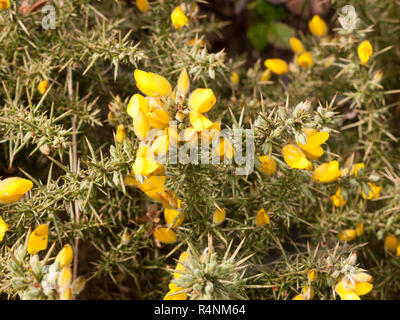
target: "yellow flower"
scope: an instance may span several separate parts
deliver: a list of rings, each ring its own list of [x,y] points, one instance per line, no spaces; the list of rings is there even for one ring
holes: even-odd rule
[[[118,143],[123,143],[124,139],[125,140],[126,135],[125,126],[123,124],[119,124],[121,125],[118,125],[116,134],[116,138]]]
[[[234,155],[234,149],[230,141],[229,140],[222,137],[219,140],[219,141],[216,148],[214,149],[214,153],[216,156],[223,157],[228,159],[232,159]]]
[[[159,228],[154,231],[154,237],[159,241],[163,243],[170,244],[176,242],[176,233],[171,229],[168,230],[167,228],[163,227]]]
[[[182,215],[176,220],[172,227],[176,228],[182,224],[184,220],[185,215],[183,211],[182,213],[180,211],[175,209],[171,209],[165,208],[164,211],[164,216],[165,220],[168,225],[172,225],[173,222],[180,214]],[[181,202],[182,201],[178,200],[178,208],[179,210],[181,206]]]
[[[189,90],[190,86],[190,80],[187,72],[185,68],[181,71],[181,72],[179,76],[176,90],[175,97],[175,101],[181,103],[183,103],[184,100],[186,95]]]
[[[239,74],[237,72],[233,71],[231,73],[230,79],[233,84],[236,85],[239,83],[240,77],[239,79]]]
[[[223,208],[219,209],[217,208],[214,213],[213,218],[213,223],[217,225],[217,224],[221,224],[225,219],[226,215],[226,210]]]
[[[396,256],[400,256],[400,242],[397,246],[396,251]]]
[[[127,114],[134,118],[133,119],[134,130],[137,137],[142,140],[146,139],[147,134],[150,129],[150,123],[148,117],[147,119],[147,114],[149,109],[148,104],[148,100],[140,94],[136,94],[131,97],[127,109]]]
[[[306,300],[303,294],[299,294],[295,296],[292,300]]]
[[[12,178],[7,178],[1,181],[0,182],[0,204],[7,204],[15,202],[19,200],[33,187],[33,183],[29,180],[18,177],[10,177]]]
[[[338,188],[335,195],[331,196],[331,198],[335,207],[342,207],[347,204],[347,200],[344,200],[344,199],[341,194],[341,187],[338,187]]]
[[[280,59],[266,59],[264,63],[265,67],[271,71],[273,73],[280,75],[284,74],[288,72],[288,66],[286,62],[284,60]]]
[[[150,175],[156,171],[162,171],[163,167],[162,165],[157,162],[154,158],[153,152],[150,150],[148,146],[144,145],[144,146],[139,147],[138,151],[137,149],[136,159],[133,165],[133,171],[135,175],[141,175],[146,177]]]
[[[259,167],[256,168],[263,173],[268,175],[272,175],[275,173],[276,169],[276,164],[275,160],[267,155],[266,156],[262,156],[258,158],[260,160],[261,164],[261,166]]]
[[[150,7],[148,3],[148,0],[136,0],[136,3],[139,10],[143,12],[146,12],[150,10]]]
[[[304,52],[297,58],[297,62],[299,66],[303,68],[307,68],[311,66],[313,62],[312,56],[310,52]]]
[[[317,15],[314,15],[312,19],[309,22],[309,28],[312,34],[317,36],[320,37],[324,36],[326,34],[327,30],[327,26],[324,20]]]
[[[209,129],[213,124],[210,120],[201,113],[200,112],[192,111],[191,111],[189,115],[189,119],[195,131],[199,132],[203,130],[204,129]]]
[[[385,237],[384,244],[385,248],[390,251],[395,252],[396,252],[397,247],[399,243],[396,237],[392,235],[389,235]]]
[[[310,166],[311,164],[307,159],[305,155],[302,151],[292,144],[288,144],[282,148],[282,154],[286,163],[292,168],[303,169],[304,169]]]
[[[270,220],[268,215],[264,208],[261,208],[257,213],[256,218],[255,216],[255,221],[256,225],[260,227],[260,226],[264,226],[266,224],[270,224]]]
[[[46,91],[48,87],[48,81],[44,80],[40,82],[38,86],[38,91],[43,95]],[[0,5],[1,7],[1,3]]]
[[[1,216],[0,218],[0,241],[2,241],[4,237],[6,231],[8,231],[8,229],[9,225],[5,223],[3,219],[2,218]]]
[[[338,238],[343,241],[351,241],[355,239],[357,235],[356,230],[352,229],[347,229],[338,234]]]
[[[175,29],[179,29],[179,28],[184,26],[188,21],[188,19],[183,12],[182,8],[179,6],[175,8],[171,14],[171,20],[173,24]]]
[[[151,146],[152,151],[153,151],[155,156],[164,156],[168,152],[169,146],[169,137],[168,133],[170,128],[166,128],[164,131],[164,134],[156,138],[153,142]]]
[[[269,69],[267,69],[261,74],[260,79],[260,81],[268,81],[270,78],[272,73],[271,72]]]
[[[335,285],[335,290],[339,295],[342,300],[360,300],[360,296],[368,293],[372,290],[373,286],[372,284],[366,281],[361,282],[357,281],[352,282],[345,277],[345,278],[338,282],[336,286]],[[372,281],[372,276],[371,279]]]
[[[193,110],[199,113],[204,113],[208,111],[213,107],[216,102],[216,99],[214,94],[212,90],[210,89],[204,89],[201,88],[194,90],[191,94],[189,98],[189,107]]]
[[[364,230],[364,225],[361,221],[357,226],[356,228],[356,232],[357,236],[361,236],[363,234]]]
[[[45,224],[40,224],[30,235],[28,241],[28,247],[27,249],[28,253],[32,255],[38,253],[38,252],[46,249],[47,248],[48,238],[48,226]]]
[[[305,154],[307,158],[313,160],[317,160],[323,155],[324,151],[320,145],[327,141],[329,137],[329,133],[327,132],[320,132],[314,129],[306,128],[304,128],[303,131],[306,135],[306,144],[301,144],[298,140],[297,143],[298,145]]]
[[[147,113],[147,117],[150,123],[151,127],[153,127],[159,129],[165,129],[169,124],[170,119],[168,114],[169,113],[161,109],[159,109],[155,107],[151,107]]]
[[[311,269],[313,270],[309,270],[307,274],[307,276],[309,280],[310,281],[312,282],[316,280],[317,276],[317,273],[315,269]]]
[[[143,183],[138,183],[139,188],[148,196],[152,199],[162,204],[164,208],[172,209],[177,208],[180,200],[176,196],[173,191],[167,189],[164,185],[166,178],[165,176],[158,176],[154,175],[146,179],[145,179]]]
[[[325,163],[319,166],[314,170],[313,179],[315,181],[321,183],[325,183],[332,182],[338,179],[341,175],[341,170],[339,170],[339,165],[338,161],[335,160],[328,163]]]
[[[67,266],[63,268],[62,269],[59,274],[58,279],[58,286],[64,289],[70,286],[72,279],[72,271],[70,267]]]
[[[362,64],[365,65],[368,61],[373,52],[373,49],[371,43],[367,40],[363,40],[358,47],[358,55],[360,59]]]
[[[9,8],[9,0],[0,0],[0,10],[3,10]]]
[[[372,183],[368,182],[369,187],[370,185],[371,190],[369,190],[368,198],[362,191],[362,196],[364,199],[371,200],[380,196],[380,192],[381,192],[383,188],[382,186],[378,186]]]
[[[63,247],[63,249],[57,254],[56,259],[56,261],[58,261],[61,269],[68,265],[72,262],[73,258],[73,251],[72,247],[68,244]]]
[[[365,167],[364,163],[356,163],[358,164],[354,164],[352,167],[351,171],[351,175],[355,174],[353,175],[357,176],[358,171],[362,168],[366,168]]]
[[[302,53],[304,51],[304,47],[302,43],[299,39],[295,37],[291,37],[289,40],[290,45],[293,51],[298,54]]]
[[[134,77],[136,81],[136,84],[140,91],[149,96],[154,97],[166,97],[170,95],[172,91],[171,85],[169,83],[166,79],[159,75],[155,74],[151,72],[147,72],[137,69],[134,72]]]

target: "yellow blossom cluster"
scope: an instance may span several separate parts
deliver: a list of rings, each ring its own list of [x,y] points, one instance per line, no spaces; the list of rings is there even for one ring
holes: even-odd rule
[[[304,69],[310,68],[313,63],[313,57],[311,52],[305,50],[305,48],[301,40],[295,37],[290,37],[289,42],[290,46],[294,53],[294,60],[295,64]],[[263,63],[267,69],[261,74],[260,79],[262,81],[268,81],[272,73],[279,75],[285,74],[292,70],[284,60],[277,58],[267,59]],[[310,32],[315,36],[322,39],[326,36],[328,29],[326,22],[318,15],[314,15],[308,24]],[[373,54],[373,48],[371,44],[368,40],[364,40],[359,45],[357,50],[358,56],[362,64],[365,65]],[[328,67],[332,64],[335,59],[335,56],[329,56],[325,62],[325,66]]]

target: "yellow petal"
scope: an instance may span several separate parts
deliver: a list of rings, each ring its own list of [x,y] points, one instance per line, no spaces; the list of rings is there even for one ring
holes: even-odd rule
[[[222,223],[225,219],[226,215],[226,210],[223,208],[219,209],[216,209],[213,216],[213,222],[214,224],[218,224]]]
[[[371,200],[375,198],[380,197],[380,192],[381,192],[383,188],[382,186],[378,186],[372,183],[368,182],[369,187],[370,185],[371,190],[369,190],[368,198],[362,191],[362,197],[365,199]]]
[[[8,231],[8,226],[9,228],[8,224],[6,224],[2,218],[1,216],[0,218],[0,241],[2,241],[4,237],[6,231]]]
[[[190,82],[188,74],[185,68],[181,71],[181,72],[178,79],[177,89],[176,91],[175,100],[178,102],[183,103],[184,100],[186,95],[189,90],[190,86]]]
[[[183,12],[182,8],[179,6],[175,8],[171,14],[171,20],[173,24],[175,29],[178,29],[184,26],[188,21],[188,19]]]
[[[307,168],[311,163],[309,162],[302,151],[292,144],[291,144],[284,146],[282,149],[282,154],[284,157],[285,162],[292,168],[303,169]]]
[[[363,40],[358,47],[358,55],[363,65],[365,65],[368,61],[373,52],[373,49],[371,43],[367,40]]]
[[[60,272],[59,276],[58,277],[58,286],[62,288],[66,288],[70,286],[72,279],[72,271],[70,267],[64,267]]]
[[[134,77],[136,81],[136,84],[140,91],[149,96],[154,97],[166,97],[170,95],[172,91],[171,86],[167,80],[161,76],[150,72],[147,72],[137,69],[134,72]]]
[[[295,296],[292,300],[306,300],[303,294],[299,294]]]
[[[358,172],[361,168],[365,168],[365,167],[364,163],[357,163],[358,164],[354,164],[352,167],[350,174],[352,175],[355,174],[353,175],[357,176]]]
[[[288,66],[286,62],[284,60],[280,59],[266,59],[264,63],[265,67],[274,73],[280,75],[284,74],[288,72]]]
[[[123,124],[119,124],[121,125],[118,125],[116,135],[116,139],[118,143],[123,143],[124,139],[125,140],[126,135],[125,126]]]
[[[347,229],[338,234],[338,238],[343,241],[351,241],[355,239],[357,234],[356,235],[356,230],[352,229]]]
[[[139,110],[140,110],[145,114],[147,114],[149,106],[148,100],[146,98],[139,94],[134,94],[131,98],[128,104],[127,111],[128,115],[129,115],[134,118],[136,117]]]
[[[392,235],[389,235],[385,237],[384,244],[385,248],[390,251],[395,252],[396,252],[397,247],[398,243],[398,241],[396,237]]]
[[[263,173],[268,175],[272,175],[275,173],[276,169],[276,163],[274,159],[273,158],[266,155],[267,156],[263,156],[259,157],[260,163],[261,161],[261,166],[259,167],[256,168]]]
[[[56,261],[58,261],[61,269],[68,265],[72,262],[73,258],[73,251],[72,247],[68,244],[63,247],[63,249],[57,254],[56,259]]]
[[[147,113],[147,117],[152,128],[153,127],[159,129],[164,129],[168,127],[170,119],[168,114],[169,113],[165,111],[160,109],[154,108],[150,108],[149,112]]]
[[[211,121],[202,114],[198,112],[194,111],[191,111],[190,114],[189,119],[195,131],[199,132],[203,130],[204,129],[209,129],[213,124]]]
[[[171,229],[168,230],[167,228],[163,227],[159,228],[154,231],[154,237],[158,240],[163,243],[170,244],[176,242],[176,233]]]
[[[299,39],[295,37],[291,37],[289,40],[290,45],[292,49],[294,52],[299,54],[303,52],[304,51],[304,47],[302,43]]]
[[[48,238],[48,226],[45,224],[40,224],[30,235],[28,241],[28,253],[32,255],[38,253],[38,252],[46,249],[47,248]]]
[[[179,210],[173,209],[166,209],[168,208],[164,209],[164,216],[165,220],[168,225],[171,225],[176,218],[180,215],[180,217],[179,217],[173,225],[174,228],[176,228],[182,224],[184,220],[184,213],[180,214],[181,212]]]
[[[328,163],[325,163],[319,166],[314,170],[313,179],[315,181],[321,183],[325,183],[332,182],[338,179],[341,175],[341,170],[339,170],[339,165],[338,161],[335,160]]]
[[[342,197],[341,193],[341,189],[339,186],[335,195],[331,196],[331,198],[333,202],[334,206],[338,207],[342,207],[348,202]]]
[[[357,236],[361,236],[363,234],[364,230],[364,225],[361,221],[357,226],[356,228],[356,232]]]
[[[43,95],[46,91],[48,87],[48,81],[43,80],[43,81],[40,82],[38,86],[38,91]],[[1,3],[0,5],[1,7]]]
[[[319,17],[321,16],[315,15],[314,15],[312,19],[309,22],[309,28],[312,34],[317,36],[320,37],[324,36],[326,34],[327,30],[327,26],[324,20]]]
[[[148,0],[136,0],[136,3],[139,10],[143,12],[146,12],[150,10],[150,7],[148,3]]]
[[[373,285],[367,282],[356,282],[355,289],[355,293],[359,296],[364,295],[368,293],[372,290],[373,286]]]
[[[343,300],[361,300],[361,298],[354,292],[350,292],[348,293],[340,294],[340,298]]]
[[[216,99],[214,94],[212,90],[210,89],[204,89],[201,88],[194,90],[191,94],[189,98],[189,107],[193,110],[200,113],[204,113],[208,111],[213,107],[216,102]]]
[[[297,58],[297,62],[300,67],[304,68],[308,68],[312,65],[313,61],[313,60],[312,56],[310,52],[304,52]]]
[[[256,218],[255,216],[255,221],[256,225],[260,227],[260,226],[264,226],[266,224],[270,224],[270,220],[268,215],[264,208],[261,208],[257,213]]]
[[[15,202],[21,199],[25,194],[27,192],[33,187],[33,183],[29,180],[18,177],[10,177],[12,178],[7,178],[1,181],[0,182],[0,204],[7,204]]]

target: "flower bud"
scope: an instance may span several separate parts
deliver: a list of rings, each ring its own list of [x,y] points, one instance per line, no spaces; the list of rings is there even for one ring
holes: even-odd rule
[[[73,258],[73,251],[72,247],[68,244],[66,244],[63,248],[58,254],[56,258],[56,260],[57,262],[58,260],[60,269],[64,268],[64,267],[69,265],[72,262]]]
[[[66,288],[70,286],[72,279],[72,271],[70,267],[64,267],[60,272],[57,283],[60,288]]]

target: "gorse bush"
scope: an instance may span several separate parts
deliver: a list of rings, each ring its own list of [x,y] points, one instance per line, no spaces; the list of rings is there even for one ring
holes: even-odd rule
[[[0,203],[1,293],[3,299],[326,299],[397,299],[400,286],[400,193],[398,85],[400,10],[394,1],[355,0],[344,11],[345,1],[333,1],[329,17],[314,15],[284,43],[288,50],[253,51],[252,59],[215,48],[212,39],[223,38],[227,22],[214,16],[205,1],[146,0],[0,1]]]

